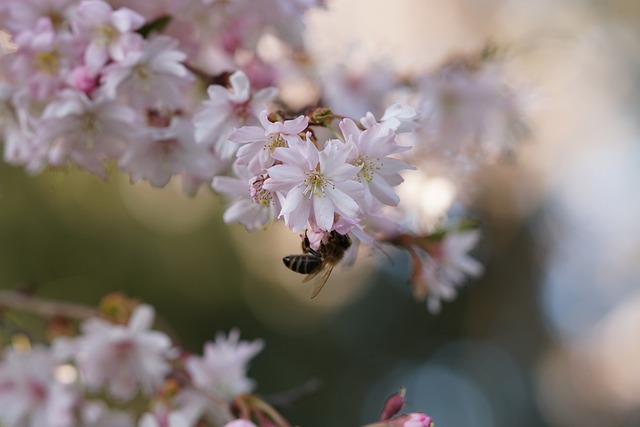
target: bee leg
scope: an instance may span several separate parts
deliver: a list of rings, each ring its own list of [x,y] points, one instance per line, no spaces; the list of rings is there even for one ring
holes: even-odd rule
[[[302,242],[302,249],[303,253],[308,253],[318,257],[322,257],[321,256],[317,251],[312,248],[311,247],[309,239],[307,235],[307,230],[305,230],[304,238]]]

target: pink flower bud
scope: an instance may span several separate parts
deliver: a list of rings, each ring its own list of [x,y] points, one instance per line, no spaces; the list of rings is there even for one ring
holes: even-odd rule
[[[388,420],[395,415],[401,410],[404,405],[405,401],[404,397],[405,393],[405,389],[401,388],[399,392],[392,395],[386,400],[383,410],[380,417],[380,421]]]

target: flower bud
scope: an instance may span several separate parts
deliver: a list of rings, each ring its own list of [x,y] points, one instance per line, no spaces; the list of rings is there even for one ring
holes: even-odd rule
[[[404,397],[405,393],[405,388],[401,387],[398,393],[391,395],[386,401],[382,412],[380,417],[380,421],[388,420],[395,415],[401,410],[404,405],[405,401]]]

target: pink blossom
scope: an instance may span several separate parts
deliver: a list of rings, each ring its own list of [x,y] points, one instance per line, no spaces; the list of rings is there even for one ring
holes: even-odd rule
[[[241,165],[247,165],[249,171],[255,175],[263,173],[266,169],[274,164],[274,158],[271,156],[277,147],[286,147],[303,141],[298,134],[306,129],[308,125],[308,118],[304,116],[300,116],[293,120],[289,120],[282,122],[269,122],[266,109],[260,116],[260,121],[263,127],[251,126],[244,126],[236,130],[229,136],[229,140],[243,145],[238,149],[237,156],[237,163]]]
[[[73,409],[77,396],[71,386],[61,384],[55,380],[53,373],[56,365],[52,356],[48,351],[41,347],[37,347],[28,352],[24,353],[9,349],[4,351],[2,360],[0,364],[0,421],[4,427],[38,427],[42,426],[53,427],[73,427]]]
[[[82,324],[82,335],[74,339],[58,339],[54,344],[54,350],[60,358],[73,358],[79,370],[82,383],[92,391],[105,387],[112,396],[121,400],[130,400],[140,389],[148,395],[159,386],[170,369],[168,358],[172,356],[170,339],[163,333],[149,330],[153,322],[154,312],[150,306],[140,305],[133,313],[127,326],[115,325],[99,318],[89,319]]]
[[[7,61],[7,74],[12,81],[26,87],[30,96],[35,99],[41,101],[49,97],[62,87],[63,81],[62,77],[67,71],[69,66],[68,49],[68,37],[56,33],[50,18],[44,17],[35,22],[34,27],[23,31],[15,36],[15,43],[21,48],[2,59]]]
[[[64,24],[71,9],[77,2],[77,0],[7,0],[5,7],[9,14],[6,25],[12,32],[16,33],[33,28],[38,20],[44,17],[48,17],[53,22],[55,27],[60,27]]]
[[[428,150],[438,150],[446,155],[454,154],[477,155],[492,157],[509,155],[516,144],[527,135],[528,131],[522,119],[522,104],[515,92],[507,86],[496,69],[480,63],[469,64],[464,61],[456,61],[446,65],[435,73],[424,78],[421,84],[422,95],[424,100],[421,109],[423,118],[422,135],[427,138],[426,143]]]
[[[133,182],[143,179],[148,180],[155,187],[164,187],[174,175],[185,173],[194,176],[198,176],[205,180],[210,180],[218,167],[215,163],[215,159],[205,147],[196,143],[193,136],[193,127],[190,121],[177,117],[173,117],[168,127],[149,127],[138,133],[137,137],[133,139],[119,161],[119,166],[130,174]]]
[[[285,224],[295,232],[301,231],[309,221],[313,221],[322,230],[331,232],[335,219],[335,214],[354,218],[358,216],[359,208],[355,200],[363,195],[363,186],[354,180],[362,166],[357,166],[347,163],[349,148],[339,140],[327,141],[323,150],[319,151],[309,139],[305,143],[298,144],[293,147],[278,147],[272,156],[283,163],[268,168],[269,178],[264,184],[264,188],[281,193],[282,209],[279,216],[284,216]]]
[[[261,36],[268,31],[273,33],[295,49],[301,48],[304,28],[304,22],[302,18],[305,12],[312,7],[321,4],[319,0],[262,0],[258,2],[245,0],[236,2],[228,11],[230,15],[224,30],[233,32],[237,40],[234,44],[234,49],[240,47],[248,49],[254,49]]]
[[[217,334],[215,342],[205,343],[203,356],[190,356],[185,364],[195,386],[222,398],[229,400],[240,394],[250,392],[254,387],[254,381],[246,377],[248,363],[263,347],[263,343],[260,339],[252,342],[239,340],[239,330],[233,329],[226,338],[223,334]]]
[[[31,98],[24,90],[16,92],[8,84],[0,84],[0,114],[3,118],[4,146],[4,160],[10,164],[24,164],[28,172],[33,173],[41,171],[45,166],[49,145],[40,143],[35,137],[37,120],[30,113]]]
[[[97,174],[103,174],[103,162],[108,159],[118,157],[122,152],[126,142],[131,135],[136,115],[131,109],[125,106],[104,98],[90,99],[82,92],[69,90],[62,93],[59,100],[49,104],[43,113],[38,129],[37,137],[41,143],[50,145],[49,160],[51,164],[61,164],[68,158],[74,161],[83,167]]]
[[[370,110],[375,115],[380,114],[384,107],[385,95],[396,86],[396,78],[389,67],[378,63],[370,64],[365,70],[355,70],[343,65],[338,66],[328,71],[323,77],[324,94],[333,112],[349,117],[361,117]]]
[[[100,0],[83,0],[72,13],[71,24],[76,33],[80,37],[88,39],[88,45],[85,51],[84,60],[86,65],[91,72],[95,72],[101,68],[111,59],[118,61],[124,60],[126,51],[140,43],[141,35],[132,32],[144,24],[145,20],[143,16],[128,8],[121,8],[114,11],[108,3]]]
[[[365,211],[371,211],[374,207],[374,203],[381,203],[386,205],[395,206],[399,203],[400,199],[392,187],[399,185],[404,179],[399,175],[399,171],[413,168],[399,160],[388,156],[406,151],[410,148],[401,146],[395,142],[395,136],[394,132],[379,125],[375,125],[364,131],[360,131],[354,122],[348,118],[340,122],[340,128],[351,150],[348,158],[349,162],[360,167],[357,178],[364,186],[365,190],[363,198],[363,202]]]
[[[402,103],[395,103],[388,107],[387,107],[381,119],[377,121],[371,112],[367,112],[364,117],[359,120],[362,126],[368,129],[378,124],[385,128],[391,129],[396,133],[401,133],[413,131],[421,125],[417,121],[418,115],[414,108]]]
[[[227,139],[235,127],[256,123],[260,113],[264,110],[265,104],[275,97],[277,90],[273,88],[261,89],[252,95],[250,89],[250,83],[246,75],[239,70],[230,76],[229,81],[232,88],[228,89],[217,85],[210,85],[207,91],[209,99],[204,101],[200,110],[194,114],[195,137],[198,142],[208,147],[212,147],[215,153],[223,160],[229,160],[234,157],[238,149],[239,145]]]
[[[191,76],[183,64],[187,57],[185,53],[178,49],[178,44],[176,40],[166,36],[158,36],[145,43],[138,49],[128,51],[122,60],[105,67],[102,79],[104,93],[109,97],[114,98],[118,96],[128,101],[132,106],[142,109],[164,107],[172,109],[184,107],[184,92],[186,85],[191,82]]]
[[[281,209],[280,202],[274,193],[264,188],[264,183],[267,178],[262,175],[255,176],[249,172],[246,166],[236,164],[233,168],[235,177],[219,176],[213,177],[212,188],[216,191],[230,198],[231,203],[222,216],[225,223],[239,223],[245,226],[248,230],[253,231],[266,227],[277,217]]]
[[[440,312],[441,300],[449,301],[455,298],[458,289],[464,282],[467,277],[478,277],[482,272],[484,267],[467,253],[477,244],[481,233],[477,230],[466,230],[464,231],[449,231],[441,241],[431,247],[427,252],[429,256],[423,260],[422,265],[418,270],[418,275],[414,279],[418,285],[424,288],[417,293],[423,292],[426,296],[428,308],[434,314]]]

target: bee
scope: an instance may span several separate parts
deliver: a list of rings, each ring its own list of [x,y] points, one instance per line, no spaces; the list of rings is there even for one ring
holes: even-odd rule
[[[317,250],[312,249],[306,233],[302,242],[302,248],[303,254],[284,256],[283,261],[286,267],[295,272],[306,275],[303,281],[303,284],[315,278],[316,279],[311,292],[311,298],[317,296],[323,288],[329,277],[333,269],[342,259],[346,251],[351,245],[351,240],[349,236],[340,234],[335,231],[331,231],[326,241],[321,243]]]

